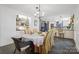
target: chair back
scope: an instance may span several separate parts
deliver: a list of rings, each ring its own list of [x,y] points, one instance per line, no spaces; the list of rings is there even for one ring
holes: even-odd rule
[[[50,31],[48,31],[44,40],[44,42],[43,53],[48,53],[49,50],[50,52],[51,46],[51,36],[52,32]]]
[[[21,51],[19,43],[20,45],[21,41],[22,38],[12,38],[14,42],[16,49],[19,49],[17,50]]]
[[[49,30],[48,33],[46,40],[47,40],[48,47],[49,49],[48,50],[52,49],[51,48],[51,42],[52,30]]]
[[[60,33],[63,33],[63,29],[58,29],[59,34]]]
[[[54,46],[54,39],[55,33],[53,29],[51,29],[51,34],[52,32],[51,37],[51,47]]]

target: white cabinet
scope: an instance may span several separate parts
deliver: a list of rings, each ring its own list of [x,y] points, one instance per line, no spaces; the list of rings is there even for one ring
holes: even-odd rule
[[[72,30],[63,30],[64,32],[64,38],[74,39],[74,31]]]

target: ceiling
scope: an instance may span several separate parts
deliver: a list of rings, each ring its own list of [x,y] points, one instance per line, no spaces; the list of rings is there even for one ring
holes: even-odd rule
[[[77,4],[41,4],[40,6],[41,12],[42,10],[45,14],[45,16],[50,16],[48,17],[52,16],[65,15],[69,15],[73,14],[74,10],[77,8]],[[34,4],[7,4],[4,6],[15,9],[16,10],[22,11],[22,12],[30,15],[34,15],[35,11],[36,11],[35,8],[36,5]]]

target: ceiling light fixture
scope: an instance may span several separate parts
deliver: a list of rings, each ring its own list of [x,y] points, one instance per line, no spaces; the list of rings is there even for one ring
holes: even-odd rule
[[[40,19],[45,15],[45,13],[41,11],[40,6],[40,4],[38,4],[38,6],[37,4],[35,8],[36,10],[36,11],[34,15],[36,17]]]

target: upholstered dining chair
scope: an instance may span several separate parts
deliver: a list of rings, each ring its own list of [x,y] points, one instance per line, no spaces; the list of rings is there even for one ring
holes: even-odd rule
[[[48,32],[48,34],[47,38],[49,41],[49,52],[51,50],[52,46],[52,41],[51,43],[52,39],[53,34],[52,36],[53,33],[53,30],[51,28]]]
[[[63,29],[58,29],[58,33],[60,38],[64,38],[64,33]]]
[[[38,31],[37,28],[33,28],[33,32],[36,33],[40,32]]]
[[[55,44],[54,43],[54,38],[55,34],[53,29],[51,29],[51,46],[52,48]]]
[[[28,41],[26,42],[22,41],[22,38],[13,38],[12,36],[13,42],[14,40],[15,48],[14,52],[15,54],[17,49],[20,53],[23,51],[25,51],[26,53],[27,49],[30,53],[33,52],[34,52],[34,46],[32,41]]]
[[[52,32],[50,31],[48,31],[44,40],[43,46],[42,49],[43,50],[42,53],[47,54],[51,49],[51,36]]]

